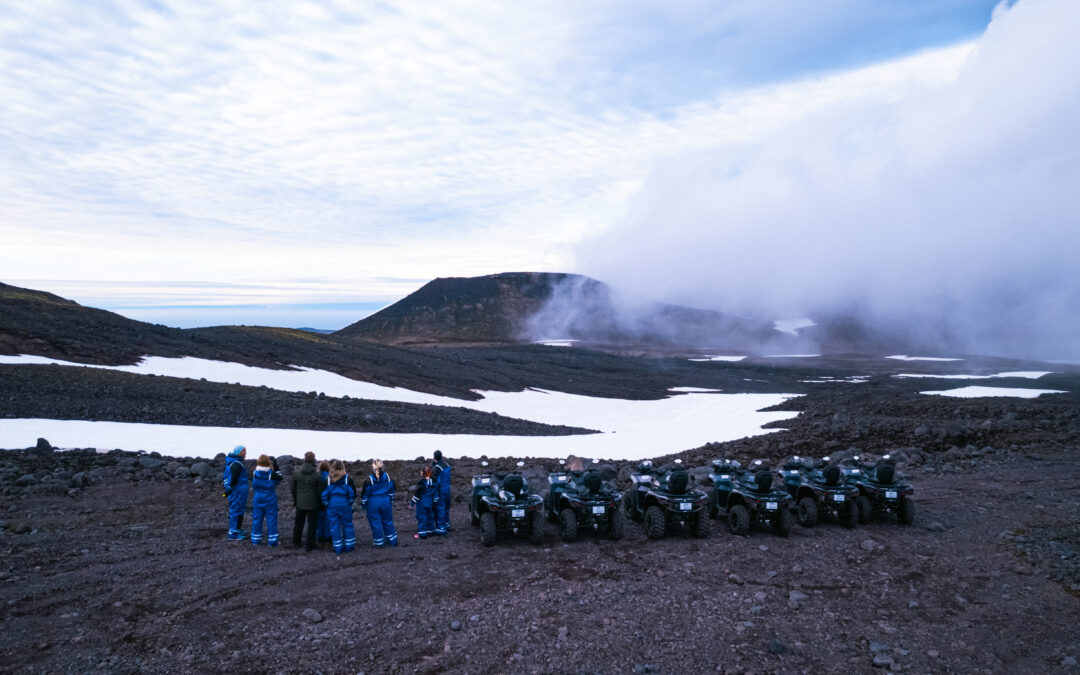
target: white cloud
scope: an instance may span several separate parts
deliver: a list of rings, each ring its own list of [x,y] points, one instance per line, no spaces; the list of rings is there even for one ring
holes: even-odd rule
[[[635,199],[631,215],[580,250],[582,270],[636,291],[651,291],[672,300],[776,317],[854,311],[889,328],[949,337],[953,348],[1028,356],[1076,358],[1076,309],[1080,304],[1080,277],[1074,269],[1080,237],[1075,194],[1080,181],[1080,143],[1074,125],[1080,110],[1080,44],[1072,36],[1080,22],[1080,5],[1066,0],[1025,0],[1001,9],[973,50],[947,52],[961,60],[943,60],[939,79],[909,76],[926,70],[883,67],[864,72],[889,73],[893,82],[877,89],[852,86],[859,73],[844,74],[830,81],[851,96],[818,98],[801,93],[796,100],[821,102],[808,113],[745,144],[712,143],[662,162]],[[806,84],[808,91],[830,91],[826,80]]]
[[[519,269],[565,269],[572,244],[618,220],[658,159],[718,143],[754,141],[783,123],[865,88],[883,93],[906,79],[933,76],[936,56],[883,70],[737,93],[766,61],[772,82],[806,70],[807,54],[833,54],[814,68],[838,68],[858,60],[852,37],[878,34],[867,27],[903,24],[913,36],[920,20],[932,26],[958,10],[927,6],[898,14],[875,3],[828,2],[808,17],[758,3],[691,3],[662,11],[647,3],[505,5],[465,2],[366,4],[301,3],[257,9],[241,3],[35,2],[7,2],[0,12],[0,230],[6,243],[0,259],[6,278],[75,278],[84,279],[270,281],[298,273],[340,277],[469,275]],[[970,0],[976,14],[987,0]],[[795,30],[809,20],[815,30]],[[841,45],[835,55],[821,45]]]

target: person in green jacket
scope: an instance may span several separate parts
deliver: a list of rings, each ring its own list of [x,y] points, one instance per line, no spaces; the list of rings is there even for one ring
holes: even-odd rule
[[[307,534],[304,544],[305,552],[311,552],[315,547],[317,522],[321,500],[321,494],[324,486],[321,474],[316,470],[314,453],[309,451],[305,453],[303,465],[293,475],[291,481],[291,493],[296,511],[293,535],[293,548],[300,548],[305,520],[307,523]]]

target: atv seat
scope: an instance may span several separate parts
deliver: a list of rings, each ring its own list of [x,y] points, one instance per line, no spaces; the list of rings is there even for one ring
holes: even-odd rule
[[[765,493],[771,491],[773,480],[773,475],[771,471],[763,470],[753,476],[751,483],[754,490],[758,492]]]
[[[831,486],[835,486],[839,484],[841,476],[841,472],[839,468],[835,466],[828,466],[821,471],[826,485]]]
[[[594,493],[599,492],[603,484],[603,482],[600,475],[594,472],[586,474],[582,483],[587,490]]]
[[[520,497],[521,492],[524,487],[524,480],[519,474],[511,474],[504,479],[503,484],[504,489],[512,494],[516,497]]]
[[[881,483],[890,484],[894,482],[895,476],[895,466],[890,463],[883,463],[876,468],[875,475],[876,481]]]
[[[668,489],[672,494],[681,495],[686,492],[689,480],[689,474],[685,471],[674,471],[669,475],[668,482]]]

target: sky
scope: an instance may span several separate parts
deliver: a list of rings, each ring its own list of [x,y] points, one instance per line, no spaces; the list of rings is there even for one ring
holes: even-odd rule
[[[1010,293],[1027,317],[1044,321],[1080,296],[1058,272],[1078,231],[1068,187],[1076,184],[1077,33],[1079,4],[1065,0],[925,0],[891,4],[872,0],[499,3],[459,2],[293,3],[260,11],[248,3],[32,1],[0,4],[0,281],[52,292],[140,319],[181,326],[240,323],[340,328],[436,278],[532,270],[582,273],[662,299],[732,311],[750,305],[781,318],[810,315],[843,302],[872,312],[933,297],[939,314],[966,302],[992,317]],[[913,269],[924,282],[904,286],[895,280]],[[1025,270],[1015,286],[1002,264]],[[996,330],[972,319],[972,332]],[[941,298],[941,284],[961,289]]]

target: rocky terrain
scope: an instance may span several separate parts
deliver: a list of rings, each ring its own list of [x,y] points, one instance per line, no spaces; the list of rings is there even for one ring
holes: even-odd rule
[[[621,542],[591,539],[563,545],[553,524],[540,548],[521,540],[483,549],[466,513],[467,477],[480,469],[478,458],[454,458],[455,500],[449,538],[420,541],[404,493],[421,465],[416,461],[388,464],[400,487],[394,515],[403,541],[397,549],[374,550],[366,546],[340,558],[325,549],[307,555],[291,547],[292,512],[286,487],[280,488],[283,546],[273,550],[225,540],[225,506],[218,484],[224,458],[208,461],[87,450],[53,451],[44,440],[39,448],[4,452],[0,461],[0,602],[0,652],[6,670],[22,672],[189,672],[193,671],[326,672],[1076,672],[1080,649],[1080,533],[1074,501],[1080,479],[1080,410],[1075,393],[1032,399],[950,399],[904,394],[905,380],[883,377],[880,384],[825,384],[810,395],[784,403],[804,411],[784,432],[681,452],[691,467],[721,456],[779,459],[789,455],[893,451],[916,486],[917,523],[906,528],[885,517],[851,531],[830,523],[795,530],[786,540],[764,530],[734,538],[719,520],[704,541],[679,533],[651,542],[634,522]],[[552,460],[527,460],[526,474],[535,485],[556,465]],[[366,545],[369,529],[357,512],[358,541]],[[624,487],[631,464],[616,463]],[[280,458],[286,473],[297,465],[289,458]],[[514,457],[492,461],[507,470]]]
[[[1080,532],[1075,509],[1080,477],[1080,368],[991,358],[912,363],[848,354],[808,359],[751,357],[739,362],[694,362],[695,352],[654,344],[624,344],[597,349],[498,344],[400,348],[348,337],[271,328],[223,327],[182,331],[149,326],[44,294],[0,285],[0,353],[26,353],[96,364],[132,363],[144,354],[214,358],[273,368],[320,367],[356,379],[470,400],[478,390],[517,391],[530,387],[597,396],[655,400],[674,387],[804,394],[777,407],[800,412],[772,434],[701,447],[659,449],[658,463],[679,456],[699,478],[712,458],[781,460],[792,455],[893,454],[916,485],[917,520],[907,528],[886,517],[849,531],[832,522],[794,530],[788,539],[760,530],[735,538],[719,520],[706,540],[679,533],[651,542],[636,523],[628,523],[623,540],[590,539],[564,545],[551,524],[540,547],[512,540],[484,549],[467,515],[468,477],[481,471],[480,457],[455,457],[451,536],[419,541],[406,493],[423,460],[387,463],[400,488],[394,511],[402,545],[373,551],[362,512],[356,512],[358,551],[339,557],[325,549],[308,554],[291,547],[292,508],[286,486],[280,487],[282,547],[273,550],[225,540],[226,510],[219,483],[225,462],[88,448],[56,450],[43,438],[36,448],[0,450],[0,670],[31,673],[240,672],[555,672],[560,673],[1077,672],[1080,650]],[[441,406],[377,402],[87,368],[0,364],[0,416],[372,431],[549,435],[586,432]],[[904,372],[994,374],[1023,370],[1055,370],[1042,378],[994,377],[993,385],[1060,390],[1038,398],[949,398],[919,393],[972,384],[968,381],[896,377]],[[492,468],[507,470],[520,458],[531,484],[542,485],[553,459],[490,457]],[[614,462],[621,488],[627,488],[631,462]],[[278,458],[287,475],[298,466],[293,457]]]

